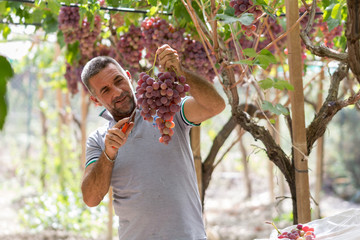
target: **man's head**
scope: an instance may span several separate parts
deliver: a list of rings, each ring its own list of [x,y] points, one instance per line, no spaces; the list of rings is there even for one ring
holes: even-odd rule
[[[130,73],[126,71],[112,58],[104,56],[100,56],[95,58],[94,58],[87,63],[82,71],[81,78],[84,84],[88,89],[91,94],[90,99],[98,105],[104,106],[113,116],[116,121],[120,120],[122,118],[129,116],[135,107],[135,103],[134,92],[130,81],[131,77]]]

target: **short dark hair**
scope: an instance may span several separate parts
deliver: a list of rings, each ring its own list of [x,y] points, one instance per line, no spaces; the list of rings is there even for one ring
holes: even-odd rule
[[[121,72],[125,72],[124,70],[116,60],[110,57],[106,56],[99,56],[92,59],[88,62],[87,62],[82,71],[81,75],[81,79],[84,84],[92,94],[96,94],[95,93],[91,87],[89,81],[91,78],[97,74],[111,63],[115,65]]]

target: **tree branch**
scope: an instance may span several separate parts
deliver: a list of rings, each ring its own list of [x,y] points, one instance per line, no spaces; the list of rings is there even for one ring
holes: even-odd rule
[[[248,114],[243,111],[238,106],[234,115],[236,122],[253,136],[255,140],[259,140],[265,145],[267,155],[272,162],[281,170],[290,185],[296,183],[294,178],[295,174],[290,160],[280,146],[276,143],[271,134],[271,133],[262,126],[257,125],[250,117]]]
[[[338,93],[339,87],[341,80],[345,78],[348,72],[348,66],[344,63],[340,63],[338,68],[332,76],[331,80],[331,84],[328,93],[328,95],[325,101],[319,111],[315,116],[313,120],[307,129],[306,133],[307,139],[307,148],[308,154],[310,154],[312,146],[319,137],[323,136],[324,133],[328,124],[336,113],[344,107],[348,103],[342,102],[338,102]],[[359,93],[357,93],[352,99],[347,102],[351,102],[358,98]]]
[[[310,50],[313,54],[318,56],[321,57],[326,57],[343,62],[347,62],[348,60],[348,54],[346,53],[340,53],[323,45],[318,46],[314,46],[314,45],[310,39],[308,34],[312,28],[316,11],[316,0],[313,0],[312,9],[311,7],[310,17],[306,27],[301,33],[300,31],[300,37],[302,38],[303,42],[308,50]],[[305,12],[304,15],[306,15]]]

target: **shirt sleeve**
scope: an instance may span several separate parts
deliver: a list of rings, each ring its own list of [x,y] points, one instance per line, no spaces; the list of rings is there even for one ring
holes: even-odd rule
[[[187,119],[184,112],[184,105],[186,101],[191,97],[187,96],[183,98],[180,104],[181,109],[180,110],[180,114],[182,119],[186,125],[191,126],[200,126],[201,124],[202,123],[196,124],[191,122],[187,120]]]
[[[97,161],[98,161],[99,158],[102,152],[102,149],[100,145],[99,144],[99,139],[98,132],[95,132],[91,134],[87,140],[86,147],[86,159],[85,168],[89,166],[91,164]]]

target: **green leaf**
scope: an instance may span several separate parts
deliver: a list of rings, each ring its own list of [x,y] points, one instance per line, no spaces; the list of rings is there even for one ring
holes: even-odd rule
[[[229,6],[227,6],[224,12],[225,14],[226,15],[231,16],[235,16],[235,9]]]
[[[5,40],[6,38],[7,40],[7,36],[10,34],[11,30],[9,27],[10,26],[4,26],[2,33],[2,34]]]
[[[224,14],[217,14],[215,17],[215,19],[223,22],[227,24],[230,24],[235,22],[239,22],[244,25],[248,26],[254,21],[254,17],[253,14],[248,13],[244,13],[239,17],[235,17]]]
[[[259,84],[261,88],[265,90],[270,88],[273,87],[274,83],[272,79],[268,78],[265,79],[260,81],[259,80]]]
[[[253,4],[255,5],[259,5],[268,6],[268,4],[263,0],[253,0]]]
[[[0,67],[1,65],[0,72],[0,130],[2,130],[4,125],[7,113],[6,91],[6,88],[8,80],[14,75],[14,73],[9,61],[3,56],[0,56]]]
[[[264,100],[262,104],[262,108],[265,112],[266,110],[271,112],[277,115],[281,115],[283,113],[271,104],[273,103],[267,102],[269,101]]]
[[[247,49],[243,49],[243,54],[249,57],[256,57],[257,55],[257,54],[255,50],[256,49],[250,48],[245,48]]]
[[[274,86],[274,88],[281,90],[287,89],[288,90],[294,90],[294,86],[288,82],[284,80],[277,80],[279,81],[275,81]]]
[[[4,1],[2,2],[0,2],[0,13],[5,13],[6,9],[6,4],[8,4]]]
[[[67,61],[69,64],[73,64],[75,61],[75,60],[79,59],[79,43],[78,41],[72,44],[68,44],[67,46],[67,50],[65,54],[65,57]]]
[[[265,69],[272,63],[276,63],[276,59],[273,55],[269,50],[264,49],[262,50],[261,50],[259,54],[256,58],[258,64],[264,69]]]
[[[156,14],[158,10],[158,8],[154,6],[152,7],[151,7],[149,11],[149,15],[152,16]]]
[[[253,60],[243,59],[232,63],[233,64],[245,64],[251,66],[253,65]]]
[[[49,11],[47,11],[46,14],[46,16],[43,23],[43,28],[44,30],[47,34],[50,33],[56,32],[58,29],[58,24],[57,17]]]
[[[157,0],[148,0],[148,3],[152,6],[157,6]]]
[[[275,108],[281,112],[281,114],[286,115],[290,114],[289,113],[288,109],[281,104],[276,104]]]
[[[331,17],[332,11],[334,7],[336,4],[332,4],[328,6],[325,8],[323,19],[323,20],[327,21],[326,20]]]
[[[61,6],[60,2],[59,2],[56,0],[48,0],[47,2],[48,6],[52,11],[54,13],[58,14],[60,10]]]
[[[244,13],[240,16],[239,20],[242,24],[248,26],[252,24],[254,20],[254,15],[251,13]]]
[[[330,32],[332,30],[336,27],[340,25],[340,20],[338,19],[330,18],[327,20],[328,26],[328,31]]]
[[[341,6],[339,2],[338,4],[336,4],[333,8],[331,12],[331,17],[335,19],[336,19],[340,16],[341,12]]]

